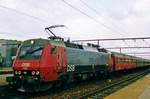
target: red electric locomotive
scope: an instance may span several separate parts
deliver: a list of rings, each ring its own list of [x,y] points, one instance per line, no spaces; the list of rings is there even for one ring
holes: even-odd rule
[[[58,77],[59,76],[60,76],[59,72],[61,72],[61,75],[66,72],[66,49],[62,46],[64,46],[63,43],[55,42],[52,41],[51,44],[49,40],[43,39],[31,39],[33,40],[28,40],[24,41],[18,51],[16,60],[14,60],[13,67],[14,73],[14,77],[12,78],[9,77],[7,78],[9,82],[13,83],[14,86],[18,88],[19,91],[32,91],[34,90],[39,91],[40,88],[41,90],[43,86],[40,85],[47,85],[49,86],[44,86],[44,89],[50,88],[52,86],[51,81],[57,81]],[[41,84],[42,83],[44,84]]]

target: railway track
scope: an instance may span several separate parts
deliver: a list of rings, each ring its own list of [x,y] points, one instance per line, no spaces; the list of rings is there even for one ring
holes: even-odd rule
[[[16,91],[12,88],[11,88],[7,85],[4,86],[1,86],[0,89],[0,99],[17,99],[15,98],[19,99],[23,99],[21,98],[17,98],[20,97],[18,92]]]
[[[45,92],[35,93],[20,93],[13,89],[6,86],[0,87],[0,99],[46,99],[44,98],[49,99],[83,99],[90,98],[99,99],[106,96],[119,89],[127,85],[132,82],[133,82],[142,77],[148,73],[149,73],[149,70],[144,71],[134,72],[127,75],[118,75],[117,77],[115,76],[107,79],[95,81],[91,81],[82,83],[77,85],[77,86],[71,88],[65,89],[61,88],[54,90],[49,90]],[[111,79],[111,82],[108,81]]]
[[[136,81],[137,80],[141,78],[149,73],[150,73],[150,68],[149,70],[145,70],[144,72],[136,74],[130,77],[117,82],[109,85],[105,87],[101,88],[102,87],[98,88],[94,89],[96,90],[90,90],[90,91],[83,94],[79,96],[73,98],[76,99],[104,99],[102,98],[122,88],[127,85],[131,84],[131,83]]]

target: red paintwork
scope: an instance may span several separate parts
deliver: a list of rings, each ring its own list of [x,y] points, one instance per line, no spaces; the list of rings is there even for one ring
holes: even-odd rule
[[[39,70],[40,66],[40,61],[38,60],[15,60],[15,61],[13,65],[13,69],[16,70]]]
[[[108,58],[108,66],[109,64],[108,70],[109,72],[113,72],[114,70],[113,69],[114,63],[112,54],[110,54]]]
[[[65,48],[61,47],[56,47],[57,52],[56,55],[54,55],[50,54],[51,50],[51,48],[55,47],[51,45],[47,45],[49,46],[46,46],[43,52],[43,55],[41,60],[41,64],[40,68],[41,76],[45,78],[44,79],[45,81],[49,81],[58,80],[59,76],[59,74],[63,72],[65,73],[66,72],[65,68],[66,70],[66,53],[64,51]]]
[[[115,69],[116,71],[129,69],[135,68],[135,64],[128,63],[124,63],[120,64],[117,63],[115,67]]]
[[[63,47],[55,46],[48,44],[50,45],[46,45],[43,50],[42,54],[41,59],[37,60],[15,60],[13,65],[13,69],[16,70],[38,70],[40,71],[40,75],[44,82],[45,81],[51,81],[58,80],[61,73],[66,73],[66,49]],[[56,47],[56,55],[52,55],[51,53],[51,49],[54,47]]]
[[[114,53],[112,56],[113,63],[114,65],[113,64],[114,68],[114,71],[124,70],[129,69],[136,68],[136,64],[132,62],[133,63],[129,62],[131,63],[124,62],[118,63],[117,59],[118,61],[118,57],[120,59],[124,59],[129,61],[130,60],[131,62],[131,57],[130,59],[126,58],[126,56],[117,57]]]

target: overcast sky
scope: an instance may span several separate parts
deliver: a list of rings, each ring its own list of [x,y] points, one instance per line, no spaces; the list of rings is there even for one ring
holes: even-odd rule
[[[67,28],[55,30],[56,34],[65,37],[69,37],[73,40],[78,39],[85,39],[104,38],[108,38],[131,37],[150,37],[150,0],[64,0],[71,5],[84,13],[84,14],[72,8],[63,2],[63,0],[0,0],[0,39],[12,39],[23,40],[31,38],[47,38],[48,36],[44,29],[47,26],[58,24],[63,24],[67,26]],[[142,41],[129,41],[119,42],[120,46],[150,46],[150,40],[144,40],[146,41],[140,40]],[[101,42],[100,44],[105,47],[112,46],[118,46],[118,42],[114,42],[111,45],[110,42]],[[145,50],[141,49],[140,51],[149,51],[149,49]],[[132,51],[136,52],[140,50],[137,49]],[[132,52],[131,48],[128,52]]]

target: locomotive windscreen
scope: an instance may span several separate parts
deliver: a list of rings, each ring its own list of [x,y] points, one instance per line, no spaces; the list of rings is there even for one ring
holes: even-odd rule
[[[44,39],[30,39],[32,40],[27,40],[23,42],[21,46],[18,54],[17,59],[22,60],[37,60],[41,58],[42,53],[44,46],[45,45],[49,43],[49,41]]]
[[[39,46],[22,46],[20,49],[19,54],[17,58],[17,59],[24,60],[38,59],[40,59],[40,58],[42,54],[43,47]]]

